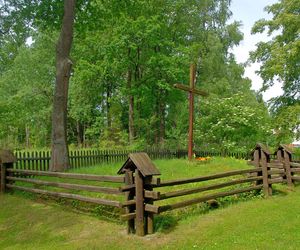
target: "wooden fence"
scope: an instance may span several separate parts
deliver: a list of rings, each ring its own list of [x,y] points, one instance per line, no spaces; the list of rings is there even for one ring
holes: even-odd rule
[[[71,168],[75,168],[86,167],[97,165],[105,163],[113,163],[125,161],[130,153],[135,153],[139,151],[131,150],[100,150],[85,149],[81,150],[70,150],[70,162]],[[51,155],[50,151],[27,151],[29,152],[16,151],[15,154],[17,160],[14,164],[14,168],[19,169],[24,169],[41,171],[45,171],[49,170],[49,167]],[[151,149],[141,150],[147,153],[151,159],[163,159],[182,158],[187,157],[187,150]],[[232,157],[240,159],[247,159],[249,156],[249,154],[237,152],[217,152],[199,151],[195,151],[196,156],[202,157],[209,156],[223,156]]]
[[[17,190],[70,199],[123,209],[122,219],[127,221],[127,233],[135,233],[140,236],[154,232],[154,216],[164,212],[219,198],[262,189],[266,197],[272,195],[272,185],[276,183],[287,183],[292,188],[295,182],[300,180],[300,163],[292,162],[292,154],[284,147],[279,147],[276,153],[272,154],[263,146],[258,144],[251,154],[251,160],[249,164],[255,166],[248,169],[238,170],[197,177],[174,180],[162,180],[154,175],[161,175],[146,153],[132,153],[115,176],[110,176],[54,172],[19,169],[13,168],[11,163],[1,164],[0,180],[1,194],[8,190]],[[105,199],[86,195],[87,192],[107,194]],[[85,191],[84,195],[61,191],[61,189],[68,190]],[[172,186],[176,187],[171,191],[163,191],[162,188]],[[84,183],[69,183],[69,179],[80,181],[85,181]],[[191,183],[201,184],[198,186],[188,187],[184,186]],[[180,201],[166,202],[177,197],[182,197]],[[104,185],[105,182],[115,183],[113,187]],[[92,185],[86,184],[86,181],[94,181]],[[201,192],[202,196],[194,196]],[[122,199],[115,197],[121,195]],[[211,180],[214,183],[206,183]],[[207,194],[206,191],[214,191]]]
[[[249,164],[254,166],[254,168],[233,171],[206,176],[202,176],[184,179],[163,181],[159,178],[153,178],[153,176],[148,176],[144,177],[140,175],[139,171],[128,171],[127,174],[131,180],[136,180],[135,184],[130,183],[126,186],[121,188],[121,190],[128,193],[128,197],[135,197],[135,200],[128,198],[128,201],[136,201],[135,207],[128,209],[122,218],[128,221],[128,231],[131,232],[135,230],[138,235],[143,235],[153,232],[153,215],[207,201],[219,198],[248,192],[256,190],[263,190],[265,197],[272,196],[272,185],[278,183],[287,183],[291,188],[295,181],[300,181],[300,177],[294,175],[300,172],[300,163],[292,162],[292,155],[284,148],[279,148],[275,154],[272,154],[259,144],[258,144],[253,152]],[[216,191],[213,193],[205,194],[199,197],[189,198],[189,195],[200,193],[211,190],[216,190],[230,186],[229,190]],[[202,183],[214,180],[221,180],[217,183],[200,185],[198,187],[186,188],[183,186],[190,183]],[[173,198],[181,196],[188,197],[177,202],[170,202],[169,204],[155,205],[161,201]],[[156,189],[169,186],[175,186],[180,189],[169,192],[164,192],[156,191]],[[144,192],[152,191],[153,197],[143,196]],[[276,159],[272,156],[277,156]]]

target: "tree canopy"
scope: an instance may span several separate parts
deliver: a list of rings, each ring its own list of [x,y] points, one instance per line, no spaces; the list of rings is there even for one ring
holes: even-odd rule
[[[239,22],[231,21],[230,0],[193,0],[189,1],[173,0],[128,0],[120,1],[114,0],[92,1],[77,0],[73,47],[71,53],[73,65],[70,81],[70,87],[68,103],[68,143],[80,146],[92,146],[104,148],[123,147],[133,147],[137,148],[152,145],[159,147],[185,147],[187,142],[188,120],[187,95],[173,88],[173,84],[178,83],[188,84],[189,78],[189,63],[197,62],[197,79],[196,86],[210,92],[210,97],[205,100],[196,96],[196,105],[195,148],[232,149],[248,150],[257,140],[271,144],[284,137],[286,141],[290,141],[294,135],[295,123],[287,129],[284,120],[273,123],[279,116],[269,114],[267,107],[258,94],[251,90],[251,81],[243,77],[244,66],[237,63],[231,50],[243,40]],[[0,142],[13,147],[49,147],[51,135],[51,115],[55,76],[55,44],[58,38],[63,12],[63,1],[51,0],[16,1],[2,1],[1,10],[3,18],[0,22],[2,33],[0,37]],[[268,26],[271,32],[277,29],[276,23],[284,19],[281,15],[287,12],[293,25],[287,25],[287,30],[279,28],[280,34],[270,42],[259,44],[257,51],[251,57],[262,62],[261,75],[264,80],[264,87],[270,86],[278,75],[285,83],[285,96],[292,103],[297,102],[299,90],[299,72],[297,68],[299,56],[299,32],[297,28],[299,13],[282,7],[288,2],[297,10],[297,1],[282,1],[268,9],[278,15],[273,21],[259,21],[254,28],[255,33]],[[290,52],[284,54],[286,58],[281,59],[269,53],[281,54],[283,49]],[[33,43],[28,43],[29,36]]]

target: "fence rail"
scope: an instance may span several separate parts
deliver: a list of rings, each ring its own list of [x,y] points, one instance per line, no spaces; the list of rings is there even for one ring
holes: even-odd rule
[[[0,190],[3,194],[6,189],[17,190],[86,202],[123,209],[122,219],[127,220],[127,231],[141,236],[154,232],[154,215],[168,211],[219,198],[258,190],[262,190],[267,198],[272,195],[272,185],[276,183],[286,183],[291,189],[295,182],[300,180],[300,163],[295,162],[291,152],[282,147],[277,150],[275,154],[270,154],[266,148],[258,144],[251,154],[249,164],[255,168],[231,171],[204,176],[164,181],[154,176],[160,173],[155,167],[146,153],[132,154],[127,158],[128,151],[116,152],[109,156],[109,151],[104,152],[105,159],[118,159],[112,157],[126,157],[126,161],[117,176],[53,172],[37,170],[16,168],[11,162],[0,164]],[[168,157],[174,154],[169,151],[162,151],[161,153],[153,152],[149,156]],[[102,159],[100,154],[85,154],[84,158],[93,163],[92,157]],[[41,160],[29,154],[24,154],[30,157],[22,159],[28,161]],[[162,192],[160,188],[173,186],[171,191]],[[104,186],[106,182],[115,183],[114,186]],[[85,191],[83,193],[73,193],[67,190]],[[96,192],[97,196],[88,196],[88,192]],[[124,199],[114,199],[115,195],[122,195]],[[98,193],[104,193],[106,198],[99,198]],[[184,155],[175,151],[175,158]],[[171,199],[177,197],[182,197],[178,202]],[[77,183],[69,183],[70,179],[77,180]],[[75,159],[81,159],[74,152]],[[201,196],[194,196],[201,192]],[[193,186],[184,186],[193,183]],[[164,200],[163,204],[157,202]],[[212,191],[208,194],[203,192]],[[43,156],[42,161],[47,158]],[[200,186],[194,185],[198,182]],[[88,159],[87,155],[92,156]],[[214,183],[206,183],[212,181]]]
[[[102,193],[116,195],[124,195],[119,190],[119,188],[106,187],[95,185],[68,183],[66,179],[71,179],[89,181],[103,182],[118,183],[124,183],[124,176],[113,176],[82,174],[39,171],[15,169],[1,167],[1,191],[4,193],[5,189],[18,190],[34,193],[75,200],[102,205],[110,206],[120,208],[124,207],[121,202],[114,200],[104,199],[96,197],[90,197],[86,195],[82,195],[65,192],[48,190],[43,188],[43,187],[47,186],[70,190],[84,191]],[[56,177],[61,178],[59,179],[49,181],[34,179],[35,176],[42,176],[51,178]],[[24,183],[34,185],[29,187],[24,185]]]

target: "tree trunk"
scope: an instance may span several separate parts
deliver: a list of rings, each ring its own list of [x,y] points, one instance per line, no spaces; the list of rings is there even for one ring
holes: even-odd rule
[[[134,97],[131,92],[132,92],[132,71],[129,67],[128,69],[127,83],[128,97],[129,104],[128,123],[129,141],[130,144],[132,144],[134,140],[135,133],[134,128]],[[128,51],[128,57],[130,57],[131,50],[129,48]]]
[[[160,116],[159,114],[160,122],[159,120],[160,130],[160,140],[159,140],[161,145],[165,144],[164,143],[165,137],[165,105],[163,100],[161,98],[159,106],[160,111],[159,109]],[[163,92],[164,91],[160,91],[162,97],[165,96]]]
[[[30,146],[30,130],[29,126],[26,125],[25,128],[25,132],[26,144],[26,148],[29,148]]]
[[[50,171],[62,171],[70,167],[67,139],[67,107],[68,95],[69,81],[72,63],[69,58],[73,37],[73,28],[75,13],[75,0],[64,0],[64,14],[60,36],[57,43],[56,52],[56,81],[54,93],[52,120],[52,149]]]
[[[84,126],[80,123],[82,122],[77,121],[76,123],[77,127],[76,125],[77,129],[77,143],[79,147],[84,147]]]
[[[134,98],[132,94],[130,93],[129,96],[129,143],[132,144],[134,140]],[[128,88],[129,92],[131,92],[131,72],[129,69],[128,76]]]
[[[106,107],[107,119],[107,123],[108,131],[111,131],[112,125],[112,119],[110,110],[111,104],[111,98],[112,90],[111,85],[109,82],[107,85],[106,93],[107,91],[106,96]]]

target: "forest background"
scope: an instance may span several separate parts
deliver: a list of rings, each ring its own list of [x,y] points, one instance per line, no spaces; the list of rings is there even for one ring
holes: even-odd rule
[[[251,89],[251,80],[244,77],[245,65],[237,63],[231,49],[243,40],[240,22],[230,20],[230,0],[150,0],[130,0],[118,1],[95,0],[89,1],[77,0],[74,36],[71,58],[73,63],[68,104],[68,143],[75,147],[93,147],[109,149],[120,148],[139,149],[151,146],[176,149],[186,147],[188,126],[188,103],[187,94],[173,88],[173,83],[189,83],[189,66],[192,60],[197,62],[197,87],[209,92],[209,98],[196,97],[195,110],[195,148],[206,150],[224,150],[247,151],[258,141],[274,147],[278,143],[289,143],[300,137],[300,106],[299,102],[300,84],[300,17],[300,2],[295,0],[281,0],[265,9],[273,15],[272,20],[258,20],[253,28],[254,33],[267,31],[275,36],[269,41],[259,43],[251,55],[251,60],[261,62],[260,75],[264,81],[262,90],[269,89],[277,80],[283,83],[283,95],[273,99],[267,106],[260,93]],[[63,12],[63,2],[54,0],[0,1],[1,14],[0,29],[0,147],[17,149],[30,148],[48,148],[51,143],[51,119],[55,73],[55,46],[58,38]]]

